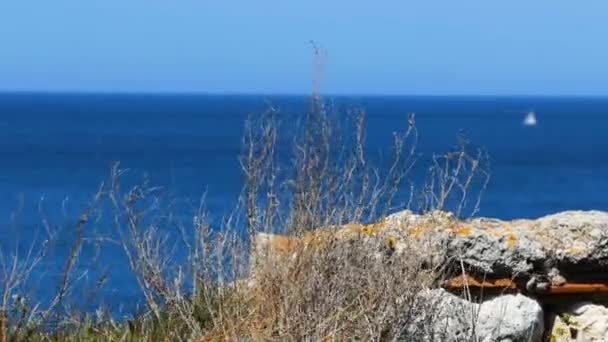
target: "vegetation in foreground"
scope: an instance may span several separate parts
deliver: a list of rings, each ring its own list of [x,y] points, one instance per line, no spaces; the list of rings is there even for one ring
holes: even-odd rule
[[[26,285],[50,255],[49,244],[33,244],[26,254],[2,249],[0,341],[144,341],[297,340],[419,340],[429,335],[433,315],[420,315],[432,311],[432,303],[419,299],[418,292],[433,285],[442,275],[440,265],[424,265],[407,253],[379,261],[357,239],[329,244],[322,248],[298,250],[291,263],[257,265],[254,283],[249,281],[249,257],[258,232],[269,232],[301,236],[310,230],[354,222],[370,222],[398,209],[408,208],[421,212],[439,209],[452,211],[460,216],[476,213],[479,197],[488,180],[487,159],[482,152],[469,153],[467,143],[461,140],[458,149],[445,155],[433,156],[426,182],[417,188],[409,176],[418,159],[416,128],[413,115],[409,116],[403,133],[395,134],[390,165],[379,168],[368,161],[365,149],[365,114],[360,109],[349,114],[349,123],[337,124],[337,116],[314,91],[308,111],[294,135],[282,136],[279,111],[271,110],[246,123],[241,163],[244,177],[244,186],[237,208],[216,227],[210,227],[203,205],[188,226],[166,218],[170,209],[160,207],[161,191],[144,183],[125,189],[121,185],[124,172],[116,164],[110,176],[77,221],[72,245],[67,246],[60,284],[51,300],[44,305],[36,304]],[[145,301],[144,309],[130,318],[115,320],[101,308],[93,312],[76,311],[70,304],[79,278],[76,270],[83,247],[100,222],[111,225],[115,238],[108,242],[119,246]],[[102,274],[94,284],[101,288],[109,275]],[[185,251],[185,256],[177,257],[175,250]],[[337,243],[348,244],[347,248],[335,248]],[[289,154],[290,158],[278,158],[279,154]],[[167,236],[168,229],[178,233]]]

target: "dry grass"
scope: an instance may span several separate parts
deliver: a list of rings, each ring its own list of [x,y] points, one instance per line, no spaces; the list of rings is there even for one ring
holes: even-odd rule
[[[321,248],[302,248],[295,251],[295,257],[278,267],[274,264],[257,265],[255,281],[250,290],[254,299],[250,304],[253,314],[247,322],[249,332],[258,330],[267,338],[278,340],[378,340],[389,341],[404,337],[424,336],[429,322],[414,321],[421,312],[430,310],[430,304],[419,299],[418,292],[434,283],[436,274],[431,270],[425,270],[413,257],[392,255],[391,249],[381,240],[370,240],[354,237],[350,239],[337,239]]]

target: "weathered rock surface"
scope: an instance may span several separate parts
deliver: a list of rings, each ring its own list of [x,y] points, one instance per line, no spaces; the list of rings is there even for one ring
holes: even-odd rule
[[[434,301],[433,320],[433,329],[432,333],[435,340],[448,341],[468,341],[473,340],[487,342],[516,342],[541,341],[544,329],[543,311],[540,305],[534,300],[520,294],[512,295],[505,295],[488,300],[481,303],[474,303],[454,295],[442,289],[429,290],[425,295],[430,301]]]
[[[417,216],[407,212],[398,213],[388,217],[385,223],[388,232],[405,231],[407,235],[417,239],[407,239],[404,235],[402,240],[410,243],[420,241],[432,246],[445,246],[444,258],[462,261],[471,273],[495,277],[523,276],[527,278],[534,276],[543,278],[552,283],[559,284],[565,281],[564,277],[597,278],[597,273],[605,272],[608,268],[608,213],[596,211],[568,211],[531,220],[502,221],[494,219],[480,218],[467,221],[460,221],[444,213],[436,213],[424,216]]]
[[[552,330],[550,334],[550,342],[572,342],[577,341],[593,342],[608,341],[608,308],[603,306],[590,303],[578,303],[555,315]]]
[[[367,239],[384,239],[396,253],[417,254],[433,264],[451,263],[459,270],[462,265],[467,273],[484,277],[501,278],[519,278],[532,291],[541,291],[549,285],[558,286],[572,279],[595,280],[607,280],[608,275],[608,213],[597,211],[569,211],[547,216],[534,220],[520,220],[506,221],[484,218],[469,220],[459,220],[447,213],[435,212],[425,215],[416,215],[406,210],[389,216],[383,221],[369,225],[351,224],[343,227],[322,229],[312,233],[301,239],[297,239],[265,234],[259,236],[261,248],[255,254],[263,250],[267,254],[269,250],[286,255],[298,244],[318,244],[328,240],[357,236]]]

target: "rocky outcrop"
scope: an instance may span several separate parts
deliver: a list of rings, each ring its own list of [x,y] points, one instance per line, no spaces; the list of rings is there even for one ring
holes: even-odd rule
[[[543,311],[539,303],[534,300],[519,294],[499,296],[479,303],[468,301],[452,294],[442,289],[435,289],[423,295],[428,299],[435,302],[432,323],[434,340],[441,341],[504,341],[517,342],[540,341],[544,331]]]
[[[525,219],[506,221],[488,218],[460,220],[445,212],[435,212],[419,216],[408,210],[393,214],[374,224],[350,224],[345,226],[321,228],[299,238],[262,234],[256,237],[253,268],[268,261],[285,263],[303,249],[329,245],[335,240],[356,239],[367,244],[369,252],[379,258],[391,259],[393,255],[399,254],[421,259],[427,267],[443,266],[448,272],[448,280],[441,285],[455,294],[464,289],[481,289],[482,294],[503,294],[478,303],[465,300],[443,289],[433,290],[443,308],[435,313],[444,318],[444,330],[451,336],[465,336],[473,331],[481,341],[539,341],[542,329],[543,305],[550,311],[567,303],[568,310],[554,314],[555,320],[547,323],[552,341],[608,341],[608,309],[601,305],[588,303],[573,304],[571,295],[599,295],[605,302],[608,298],[608,212],[592,211],[568,211],[531,220]],[[454,310],[478,313],[475,317],[454,314]],[[462,322],[461,317],[471,318]]]
[[[423,216],[414,215],[408,212],[397,213],[388,217],[384,224],[387,232],[400,232],[399,237],[404,246],[414,244],[422,244],[424,248],[443,246],[443,262],[456,262],[464,264],[467,273],[492,278],[512,277],[526,283],[529,290],[542,290],[549,285],[558,286],[569,280],[589,279],[600,280],[608,265],[608,213],[596,211],[569,211],[532,220],[520,220],[506,221],[484,218],[462,221],[444,213],[435,213]]]
[[[519,220],[507,221],[485,218],[469,220],[459,220],[447,213],[436,212],[425,215],[415,215],[407,210],[389,216],[380,222],[368,225],[352,224],[345,226],[320,229],[299,239],[267,234],[259,234],[255,256],[272,254],[287,255],[296,250],[296,246],[321,244],[333,239],[351,238],[357,236],[367,239],[383,239],[395,253],[412,253],[426,259],[429,264],[453,264],[457,274],[461,273],[463,266],[468,275],[491,279],[512,278],[520,288],[525,288],[530,292],[541,292],[564,284],[568,281],[608,281],[608,221],[608,213],[596,211],[569,211],[532,220]]]

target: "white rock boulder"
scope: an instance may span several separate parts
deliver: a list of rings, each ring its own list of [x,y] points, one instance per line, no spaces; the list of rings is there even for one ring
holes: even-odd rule
[[[499,296],[479,303],[475,303],[459,297],[441,289],[429,291],[425,296],[433,301],[436,309],[432,311],[433,333],[434,340],[451,341],[457,341],[508,342],[532,342],[541,341],[544,329],[543,311],[538,302],[520,294]]]
[[[555,316],[551,333],[551,342],[603,342],[608,341],[608,308],[600,305],[589,303],[578,303],[571,306]]]

